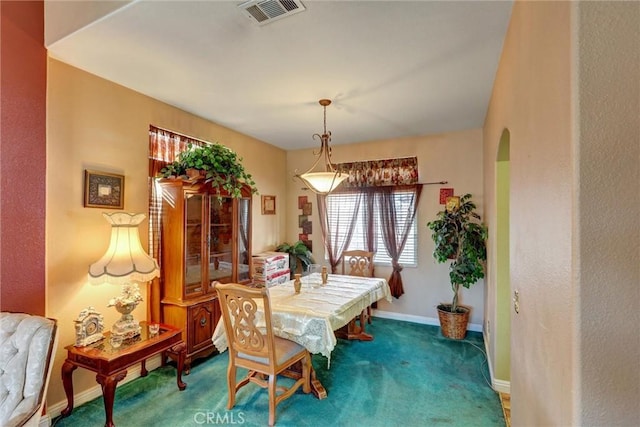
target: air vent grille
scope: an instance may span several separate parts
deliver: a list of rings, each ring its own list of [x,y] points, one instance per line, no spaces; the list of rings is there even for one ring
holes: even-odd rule
[[[246,16],[259,25],[264,25],[271,22],[294,14],[305,10],[305,8],[299,0],[252,0],[243,3],[238,6],[243,11]]]

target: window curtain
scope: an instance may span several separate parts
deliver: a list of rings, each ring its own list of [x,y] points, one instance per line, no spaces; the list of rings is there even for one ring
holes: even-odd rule
[[[333,242],[326,215],[326,202],[320,202],[322,196],[318,196],[319,211],[322,231],[333,272],[350,241],[358,207],[362,203],[365,214],[365,239],[368,251],[377,252],[376,239],[375,208],[379,211],[381,236],[392,262],[393,271],[388,281],[393,296],[398,299],[404,292],[401,272],[403,268],[398,261],[405,245],[414,220],[423,184],[418,184],[418,170],[417,157],[400,158],[342,163],[336,165],[339,170],[350,175],[336,192],[357,192],[361,198],[356,205],[356,210],[350,217],[352,221],[342,242]],[[413,190],[413,199],[403,223],[399,225],[393,195],[396,189]],[[334,238],[339,237],[335,233]]]
[[[406,208],[405,215],[401,215],[404,219],[403,223],[398,223],[398,208],[395,203],[394,193],[398,187],[379,187],[376,192],[376,205],[379,209],[380,216],[382,240],[383,240],[388,253],[392,260],[393,271],[388,281],[392,294],[395,298],[399,298],[404,292],[401,274],[403,267],[398,262],[400,255],[403,250],[415,216],[422,189],[422,184],[417,184],[410,187],[413,199]],[[405,186],[403,189],[408,190]]]
[[[336,273],[338,264],[344,251],[349,245],[355,226],[362,197],[362,193],[358,193],[356,201],[352,207],[348,206],[341,206],[344,212],[340,212],[340,218],[348,218],[342,233],[338,233],[341,223],[335,230],[331,230],[327,212],[326,195],[318,195],[317,198],[320,223],[324,245],[328,254],[332,273]]]
[[[336,164],[337,169],[349,175],[339,188],[343,190],[357,188],[377,187],[407,185],[412,185],[418,183],[418,172],[417,157],[400,158],[375,160],[344,163]]]
[[[162,168],[176,160],[178,154],[187,149],[190,144],[197,146],[204,146],[206,142],[192,138],[152,126],[150,126],[149,131],[149,235],[149,252],[160,264],[160,236],[161,218],[162,200],[156,178],[159,174]]]
[[[149,254],[157,260],[158,264],[162,266],[161,239],[161,230],[162,194],[156,178],[162,168],[176,160],[178,154],[188,148],[189,144],[200,146],[207,144],[205,142],[153,126],[149,126],[149,169],[148,173],[149,197]],[[148,306],[150,319],[154,321],[160,321],[160,284],[162,276],[152,281]]]

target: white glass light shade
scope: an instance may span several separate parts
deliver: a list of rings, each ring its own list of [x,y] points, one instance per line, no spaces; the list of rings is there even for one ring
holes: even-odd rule
[[[159,268],[157,262],[144,251],[140,242],[138,226],[145,218],[144,214],[119,213],[103,213],[104,217],[112,226],[110,245],[104,255],[96,262],[89,267],[89,281],[97,284],[102,283],[123,284],[133,281],[146,282],[159,276]]]
[[[341,184],[348,176],[348,174],[336,172],[310,172],[298,175],[309,188],[316,193],[321,194],[328,194]]]

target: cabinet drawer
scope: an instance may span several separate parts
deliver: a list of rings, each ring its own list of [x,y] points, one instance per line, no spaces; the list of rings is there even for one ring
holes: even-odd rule
[[[192,306],[188,308],[188,320],[187,324],[188,334],[188,354],[213,345],[211,340],[215,327],[220,316],[217,298],[216,299]]]

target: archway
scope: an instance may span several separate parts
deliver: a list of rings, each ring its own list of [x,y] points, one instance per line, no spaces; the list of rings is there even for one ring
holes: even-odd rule
[[[510,382],[510,296],[511,292],[510,287],[509,213],[510,197],[510,133],[508,129],[504,129],[500,139],[496,161],[496,290],[496,313],[494,333],[495,337],[495,378],[499,381]]]

